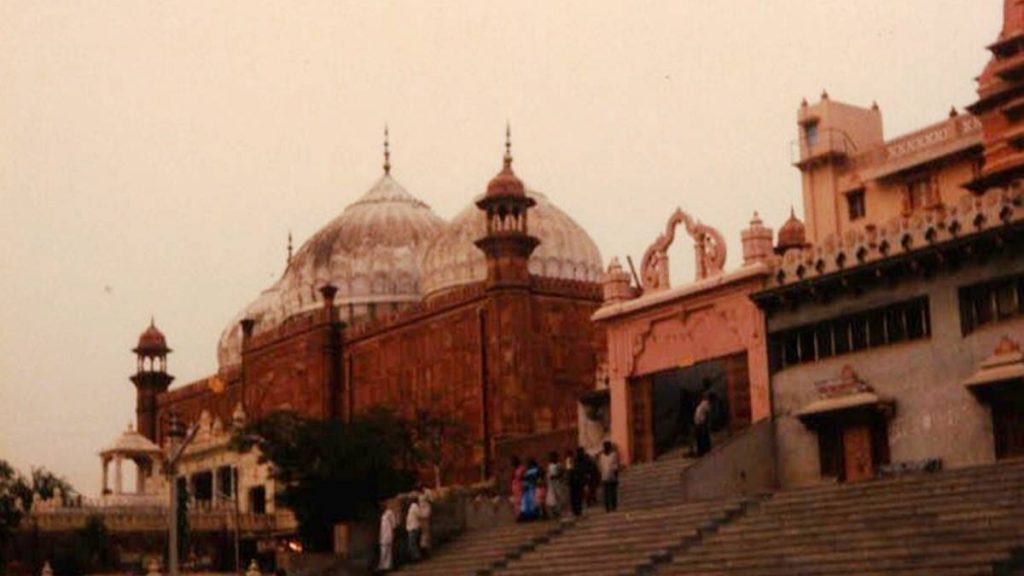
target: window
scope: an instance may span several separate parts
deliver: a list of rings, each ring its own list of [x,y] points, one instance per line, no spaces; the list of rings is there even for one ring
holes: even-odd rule
[[[266,490],[264,486],[258,486],[249,489],[249,512],[252,514],[261,515],[266,514]]]
[[[890,345],[905,341],[911,341],[930,337],[930,315],[927,297],[920,297],[910,301],[900,302],[858,313],[846,315],[829,320],[776,332],[769,336],[769,352],[774,370],[780,370],[792,365],[816,361],[853,352]],[[1006,292],[1016,294],[1018,285],[1014,285],[1014,291]]]
[[[910,211],[932,207],[935,204],[933,196],[933,186],[931,176],[926,176],[914,180],[908,183],[907,188],[907,206]]]
[[[804,129],[806,143],[808,147],[814,147],[818,143],[819,137],[818,123],[816,122],[805,124]]]
[[[1024,274],[959,288],[959,297],[962,334],[967,335],[982,326],[1024,314]]]
[[[847,200],[849,220],[852,221],[858,220],[866,216],[865,193],[863,189],[848,192],[847,196]]]

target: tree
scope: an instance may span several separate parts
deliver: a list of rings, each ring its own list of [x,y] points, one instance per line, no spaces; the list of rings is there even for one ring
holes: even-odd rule
[[[247,426],[235,436],[235,447],[242,452],[256,446],[260,451],[261,459],[273,464],[273,476],[278,486],[277,501],[291,509],[299,523],[299,534],[306,548],[313,551],[330,551],[334,524],[341,522],[376,518],[378,502],[414,486],[417,455],[410,426],[391,412],[383,409],[374,409],[348,422],[306,419],[292,412],[277,411]]]
[[[4,460],[0,460],[0,574],[5,572],[4,568],[7,564],[3,554],[8,542],[20,523],[23,515],[22,509],[19,505],[20,498],[17,488],[18,484],[25,482],[11,465]]]
[[[456,462],[462,460],[471,446],[471,440],[468,428],[464,422],[450,416],[447,412],[439,410],[435,411],[420,410],[412,423],[413,441],[421,462],[429,466],[433,473],[435,487],[442,487],[444,475]]]

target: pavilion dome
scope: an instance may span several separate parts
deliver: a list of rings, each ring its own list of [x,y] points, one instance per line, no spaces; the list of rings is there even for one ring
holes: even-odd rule
[[[528,232],[541,241],[528,262],[531,275],[594,282],[600,281],[603,273],[603,264],[597,245],[584,229],[540,192],[527,190],[526,194],[537,202],[528,212]],[[422,286],[424,295],[429,297],[459,286],[485,280],[487,272],[484,253],[473,243],[487,232],[485,213],[472,203],[461,211],[429,247],[423,260]]]
[[[240,362],[241,338],[240,320],[249,318],[255,321],[254,334],[274,329],[291,316],[323,306],[319,289],[329,283],[338,288],[334,303],[341,308],[343,318],[349,309],[357,317],[373,306],[397,306],[421,300],[420,264],[426,248],[443,229],[445,222],[433,212],[427,204],[413,196],[386,171],[369,190],[303,244],[290,260],[282,277],[235,317],[222,333],[218,348],[218,358],[222,367]]]
[[[140,355],[157,356],[163,355],[171,351],[168,347],[165,336],[155,325],[155,321],[151,318],[151,324],[140,334],[136,348],[133,351]]]
[[[119,454],[128,456],[150,454],[161,454],[162,450],[155,444],[137,431],[130,425],[117,439],[101,451],[101,455],[105,456]]]

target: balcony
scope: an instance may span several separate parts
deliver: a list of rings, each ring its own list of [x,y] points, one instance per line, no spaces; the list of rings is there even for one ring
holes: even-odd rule
[[[841,161],[856,153],[857,149],[851,138],[844,131],[832,128],[811,130],[806,126],[799,139],[791,141],[791,163],[801,169],[820,163],[834,161]]]

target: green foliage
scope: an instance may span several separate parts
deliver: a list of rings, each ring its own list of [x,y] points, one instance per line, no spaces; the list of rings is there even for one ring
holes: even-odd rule
[[[179,556],[185,555],[189,549],[190,539],[190,531],[188,511],[188,504],[189,494],[185,483],[179,482],[177,493],[177,537]]]
[[[348,422],[306,419],[292,412],[275,412],[248,426],[235,437],[235,448],[245,451],[254,445],[259,448],[262,457],[273,464],[273,475],[278,484],[277,501],[293,511],[299,523],[299,531],[307,550],[324,551],[331,548],[333,525],[339,522],[372,519],[376,518],[378,502],[414,487],[416,466],[420,458],[416,451],[410,426],[391,412],[383,409],[374,409]]]
[[[7,543],[18,526],[23,515],[16,504],[19,497],[16,492],[15,487],[20,477],[11,465],[4,460],[0,460],[0,574],[5,572],[6,561],[3,555]]]
[[[420,463],[429,465],[434,475],[434,485],[440,487],[444,481],[444,473],[465,457],[472,445],[470,433],[467,424],[443,411],[432,411],[420,410],[411,424],[414,445]]]

